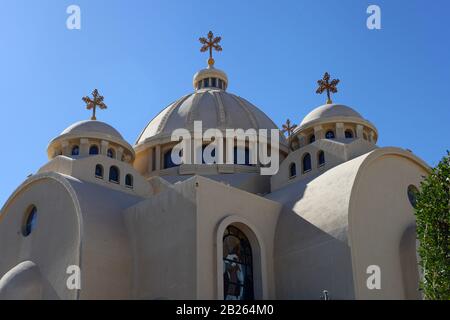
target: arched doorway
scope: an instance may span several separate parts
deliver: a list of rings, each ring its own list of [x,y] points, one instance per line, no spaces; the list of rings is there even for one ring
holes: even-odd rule
[[[223,296],[225,300],[254,300],[253,271],[253,256],[250,242],[245,234],[240,229],[233,225],[229,225],[225,230],[223,236],[223,284],[224,294]]]

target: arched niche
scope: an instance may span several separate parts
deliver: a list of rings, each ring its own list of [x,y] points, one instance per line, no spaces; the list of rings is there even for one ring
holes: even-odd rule
[[[256,228],[247,220],[241,217],[233,215],[223,219],[218,226],[216,236],[216,245],[217,255],[216,259],[217,273],[217,300],[224,300],[224,284],[223,239],[225,231],[228,226],[233,226],[240,230],[246,237],[250,243],[252,254],[253,276],[253,285],[254,299],[257,300],[267,299],[268,295],[267,264],[265,247],[262,238]]]

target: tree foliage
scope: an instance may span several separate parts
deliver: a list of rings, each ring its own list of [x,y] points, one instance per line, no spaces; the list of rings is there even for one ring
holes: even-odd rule
[[[417,228],[417,237],[419,241],[419,246],[418,250],[420,258],[420,264],[422,271],[421,289],[423,290],[424,298],[430,300],[450,300],[450,255],[449,244],[450,200],[450,154],[447,150],[447,154],[425,179],[421,184],[421,189],[418,193],[415,209]]]

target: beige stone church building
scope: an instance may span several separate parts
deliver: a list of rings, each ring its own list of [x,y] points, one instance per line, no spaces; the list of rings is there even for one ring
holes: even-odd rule
[[[322,299],[326,297],[330,299],[419,299],[414,212],[415,193],[423,176],[429,172],[428,165],[410,151],[401,148],[376,146],[379,133],[374,125],[351,107],[330,102],[313,109],[290,134],[289,139],[279,134],[279,171],[274,175],[260,175],[260,164],[174,164],[169,156],[175,143],[170,139],[172,131],[180,127],[192,130],[194,121],[202,121],[204,128],[277,129],[277,125],[262,111],[245,99],[228,91],[228,76],[210,61],[208,67],[198,72],[193,79],[194,91],[178,99],[155,116],[142,131],[132,146],[109,124],[95,120],[75,122],[50,141],[47,150],[48,162],[21,184],[7,200],[0,212],[0,299]],[[70,265],[79,267],[81,288],[71,288],[68,284]],[[370,286],[373,268],[378,269],[378,287]]]

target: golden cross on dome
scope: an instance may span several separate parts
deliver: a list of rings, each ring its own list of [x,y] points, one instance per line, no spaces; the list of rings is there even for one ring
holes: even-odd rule
[[[212,53],[213,49],[217,51],[222,51],[222,47],[219,44],[220,40],[221,42],[221,37],[214,37],[213,33],[214,32],[210,31],[209,32],[206,39],[204,36],[199,38],[200,43],[204,45],[200,49],[201,52],[205,52],[209,50],[209,54],[208,65],[212,66],[213,64],[214,66],[214,60],[212,56]]]
[[[297,126],[298,125],[292,124],[291,126],[291,121],[288,119],[287,119],[285,124],[282,125],[282,132],[285,133],[287,132],[288,136],[289,139],[291,135]]]
[[[104,97],[100,95],[97,89],[94,89],[92,93],[93,99],[92,99],[88,96],[83,97],[82,99],[86,104],[86,109],[90,110],[91,109],[93,110],[93,114],[91,118],[91,120],[96,120],[96,107],[98,107],[101,109],[106,109],[107,107],[105,103],[103,102],[104,98]]]
[[[330,77],[330,75],[326,71],[322,79],[317,81],[319,86],[316,91],[317,94],[322,94],[325,90],[327,93],[327,104],[332,104],[330,93],[336,93],[337,91],[337,87],[336,87],[340,80],[338,79],[334,79],[330,82],[329,83]]]

